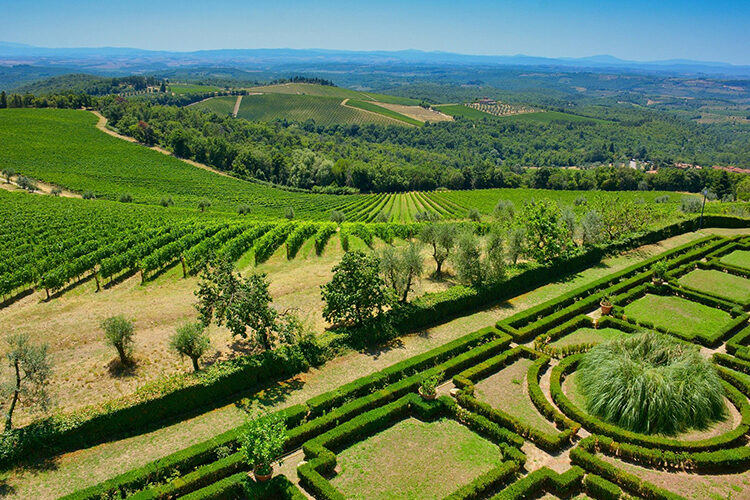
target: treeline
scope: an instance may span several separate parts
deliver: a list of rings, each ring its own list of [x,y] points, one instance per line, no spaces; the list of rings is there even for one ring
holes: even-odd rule
[[[704,164],[750,164],[750,150],[743,146],[743,133],[719,135],[704,127],[649,113],[630,112],[606,119],[552,121],[547,123],[492,119],[478,121],[460,120],[416,127],[339,125],[323,127],[311,122],[253,122],[180,106],[221,93],[236,94],[242,90],[173,96],[163,93],[128,99],[111,96],[97,98],[83,95],[36,97],[32,95],[0,97],[0,107],[67,107],[98,106],[115,128],[145,144],[159,144],[173,151],[177,156],[205,163],[237,176],[305,190],[391,192],[415,190],[492,188],[497,187],[528,187],[565,190],[671,190],[696,192],[707,186],[722,197],[733,193],[742,175],[709,169],[685,170],[670,167],[677,161]],[[608,164],[624,162],[631,158],[649,161],[660,168],[656,175]],[[605,117],[613,111],[593,108],[590,112]],[[552,168],[574,165],[574,169]]]
[[[336,84],[330,80],[314,77],[307,77],[299,75],[295,75],[290,78],[281,78],[270,81],[267,85],[272,85],[290,83],[304,83],[315,84],[325,86],[331,86],[335,88]]]
[[[147,144],[158,143],[172,150],[176,155],[205,163],[236,175],[304,189],[328,186],[355,188],[363,192],[395,192],[411,190],[430,190],[442,187],[457,189],[501,187],[529,187],[564,190],[673,190],[697,192],[706,186],[716,186],[720,178],[730,187],[714,191],[729,195],[741,176],[711,169],[689,170],[661,167],[655,175],[636,170],[591,164],[587,167],[574,169],[547,168],[531,169],[521,167],[522,162],[511,162],[497,150],[510,152],[530,147],[523,141],[534,131],[545,130],[561,134],[558,154],[574,157],[583,146],[563,131],[573,130],[586,141],[588,134],[594,134],[591,124],[568,123],[544,125],[501,124],[496,121],[478,123],[465,121],[416,128],[348,125],[344,126],[320,127],[310,123],[296,124],[285,122],[267,123],[249,122],[194,109],[156,106],[143,101],[110,100],[102,105],[103,112],[119,130]],[[632,148],[617,158],[650,158],[647,148],[634,142]],[[601,148],[600,160],[605,164],[618,154],[613,140]],[[659,159],[654,162],[662,167],[671,165],[671,159]],[[517,142],[504,146],[515,135]]]

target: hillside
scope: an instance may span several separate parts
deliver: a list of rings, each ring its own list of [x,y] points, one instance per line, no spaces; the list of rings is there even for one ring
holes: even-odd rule
[[[190,165],[178,159],[105,134],[95,128],[96,117],[88,112],[77,110],[32,109],[2,109],[0,113],[0,134],[4,139],[0,144],[0,169],[13,168],[16,172],[79,192],[90,192],[98,198],[117,200],[124,194],[130,194],[136,203],[158,204],[164,196],[171,196],[176,206],[195,207],[201,199],[209,199],[212,205],[211,210],[235,212],[240,204],[252,205],[254,213],[274,217],[281,217],[287,208],[292,207],[299,215],[310,218],[327,218],[330,210],[346,202],[347,197],[317,194],[293,193],[209,172]]]

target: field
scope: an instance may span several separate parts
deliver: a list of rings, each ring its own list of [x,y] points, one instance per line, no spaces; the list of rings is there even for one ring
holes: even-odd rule
[[[481,119],[491,117],[492,115],[483,111],[466,106],[462,104],[442,104],[442,105],[433,106],[442,112],[455,117],[460,117],[470,119]]]
[[[406,123],[410,125],[418,126],[422,124],[422,122],[413,118],[406,116],[403,114],[371,102],[351,99],[346,102],[346,106],[355,108],[374,113]]]
[[[341,99],[352,99],[366,101],[375,101],[387,103],[406,105],[420,105],[418,100],[403,97],[359,91],[349,89],[341,87],[330,86],[302,83],[287,83],[249,88],[248,92],[303,95],[326,97],[335,97]]]
[[[600,122],[605,121],[596,118],[592,118],[566,113],[555,111],[542,111],[538,112],[534,112],[519,114],[506,115],[501,117],[502,121],[521,123],[535,123],[548,124],[554,122]]]
[[[214,92],[222,90],[222,88],[216,86],[208,85],[202,85],[179,83],[170,83],[167,90],[174,94],[179,95],[196,94],[200,94],[208,92]]]
[[[388,116],[365,112],[342,105],[342,100],[337,97],[327,97],[310,95],[278,94],[269,93],[260,95],[247,95],[243,97],[237,117],[253,121],[264,121],[285,120],[304,122],[308,120],[314,120],[318,125],[352,124],[361,125],[369,123],[374,123],[388,125],[397,125],[401,122]],[[212,111],[222,114],[229,114],[232,110],[237,97],[218,97],[193,105],[195,107]]]

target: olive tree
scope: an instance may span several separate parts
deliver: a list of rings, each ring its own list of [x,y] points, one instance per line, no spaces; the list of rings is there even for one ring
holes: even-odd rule
[[[485,279],[485,274],[481,258],[482,254],[481,243],[477,235],[470,231],[465,231],[460,234],[457,239],[457,248],[453,258],[454,266],[457,272],[459,280],[464,283],[476,286],[481,286]]]
[[[2,174],[5,178],[6,179],[6,183],[10,183],[12,177],[16,176],[16,171],[12,168],[6,168],[2,170]]]
[[[122,364],[127,365],[133,362],[131,358],[134,342],[134,326],[133,321],[126,318],[122,314],[104,319],[101,324],[101,328],[104,332],[107,343],[116,349]]]
[[[12,429],[12,422],[13,414],[18,404],[31,408],[46,410],[49,404],[49,396],[47,390],[51,373],[51,365],[48,356],[48,348],[47,344],[36,345],[30,342],[28,335],[19,333],[8,338],[9,349],[6,356],[11,372],[10,380],[1,385],[3,399],[10,399],[6,412],[5,425],[6,432]]]
[[[200,370],[199,363],[199,359],[203,356],[210,346],[210,340],[208,336],[205,332],[205,328],[203,324],[199,322],[193,322],[182,325],[177,328],[175,333],[170,339],[170,347],[181,356],[188,357],[192,362],[194,371]]]
[[[421,276],[423,272],[423,261],[420,246],[413,242],[401,248],[387,247],[380,253],[380,269],[386,284],[390,288],[398,301],[404,303],[407,301],[409,292],[412,290],[415,280]]]
[[[442,268],[443,264],[450,255],[455,246],[457,234],[456,226],[452,224],[447,224],[429,223],[423,227],[419,235],[420,240],[432,248],[432,256],[436,263],[436,275],[438,278],[442,276]]]

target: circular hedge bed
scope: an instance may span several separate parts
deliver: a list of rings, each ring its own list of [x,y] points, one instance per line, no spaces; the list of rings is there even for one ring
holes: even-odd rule
[[[647,434],[673,434],[690,429],[702,429],[726,416],[723,385],[712,364],[702,356],[697,347],[676,340],[668,336],[649,332],[616,339],[593,347],[579,363],[576,376],[579,389],[586,400],[586,408],[589,413],[627,430]]]

